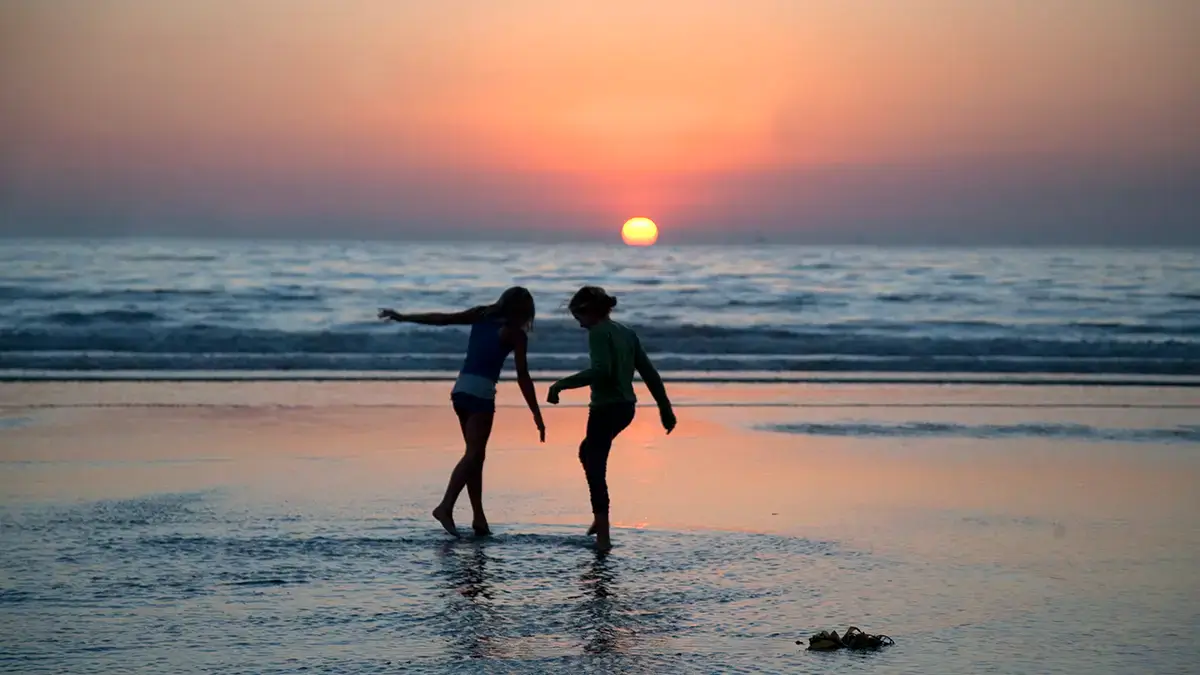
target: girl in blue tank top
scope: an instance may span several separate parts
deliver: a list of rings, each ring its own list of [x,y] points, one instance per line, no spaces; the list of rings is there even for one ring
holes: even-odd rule
[[[482,503],[482,473],[486,450],[494,419],[496,386],[503,366],[509,354],[513,353],[519,386],[533,415],[541,442],[545,442],[545,429],[527,362],[527,336],[535,315],[535,304],[531,293],[524,287],[513,287],[506,290],[496,303],[456,313],[401,314],[391,309],[380,309],[379,319],[438,326],[455,325],[471,325],[467,353],[451,393],[453,408],[458,417],[466,448],[464,455],[452,471],[447,489],[442,501],[431,514],[452,535],[459,536],[452,516],[455,502],[465,486],[473,511],[473,530],[477,536],[487,536],[490,532]]]

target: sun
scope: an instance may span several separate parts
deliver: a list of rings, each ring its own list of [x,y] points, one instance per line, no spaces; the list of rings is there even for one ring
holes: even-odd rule
[[[634,217],[624,223],[621,233],[624,243],[631,246],[652,246],[658,238],[658,229],[655,223],[647,217]]]

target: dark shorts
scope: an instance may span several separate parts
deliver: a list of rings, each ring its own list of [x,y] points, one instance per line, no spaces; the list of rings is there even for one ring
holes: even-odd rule
[[[452,394],[451,398],[454,410],[459,417],[463,417],[480,413],[495,413],[495,403],[494,399],[487,399],[459,392]]]

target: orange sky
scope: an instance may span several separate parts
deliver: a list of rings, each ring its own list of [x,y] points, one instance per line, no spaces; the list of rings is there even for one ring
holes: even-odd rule
[[[839,0],[833,3],[780,0],[530,1],[198,0],[8,0],[0,10],[0,69],[6,120],[0,123],[6,168],[31,195],[68,189],[66,172],[82,183],[118,169],[131,191],[171,174],[170,191],[186,194],[234,189],[251,176],[268,186],[296,173],[317,173],[342,187],[364,181],[387,188],[390,176],[423,171],[574,175],[578,197],[555,196],[582,209],[607,202],[614,213],[691,201],[694,184],[679,189],[682,178],[829,166],[874,166],[1030,155],[1140,162],[1200,158],[1200,3],[1183,0]],[[331,192],[321,200],[335,210],[341,197]]]

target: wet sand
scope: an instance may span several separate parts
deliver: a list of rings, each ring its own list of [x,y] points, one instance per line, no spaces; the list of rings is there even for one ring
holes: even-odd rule
[[[673,388],[681,426],[664,436],[648,396],[609,460],[616,550],[599,559],[587,549],[588,499],[575,451],[585,423],[582,391],[563,396],[570,407],[546,407],[547,443],[542,445],[513,385],[504,385],[485,476],[486,504],[496,538],[453,542],[428,516],[462,447],[444,383],[32,383],[0,385],[0,513],[6,547],[0,586],[0,651],[14,672],[156,672],[169,665],[173,672],[272,672],[551,671],[590,668],[654,672],[861,672],[1188,672],[1200,658],[1190,632],[1200,621],[1199,430],[1195,389],[888,385],[681,385]],[[804,653],[793,642],[813,631],[854,625],[896,637],[897,646],[870,657]],[[470,516],[464,494],[456,515],[465,532]]]

